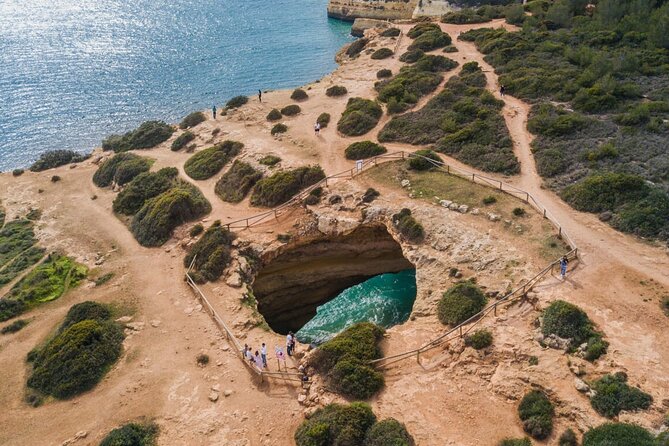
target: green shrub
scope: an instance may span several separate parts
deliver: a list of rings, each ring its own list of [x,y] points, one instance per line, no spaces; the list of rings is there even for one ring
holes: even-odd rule
[[[423,171],[431,169],[435,167],[435,163],[440,166],[443,162],[437,153],[431,150],[423,149],[424,150],[419,150],[410,155],[407,161],[407,167],[412,170]],[[436,162],[434,163],[430,162],[429,160]]]
[[[204,232],[204,228],[202,224],[200,223],[196,223],[189,231],[189,236],[192,237],[196,237]]]
[[[91,155],[83,155],[71,150],[52,150],[40,154],[39,158],[30,166],[30,170],[34,172],[38,172],[72,163],[77,163],[88,159]]]
[[[187,145],[195,139],[195,134],[187,130],[180,135],[172,142],[171,149],[173,151],[177,151],[181,149]]]
[[[57,182],[61,180],[61,177],[57,175],[53,175],[51,178],[51,182]]]
[[[400,35],[401,31],[399,28],[392,27],[384,30],[380,33],[381,38],[382,37],[396,37]]]
[[[190,177],[196,180],[205,180],[215,175],[233,158],[240,153],[244,146],[241,142],[227,140],[211,147],[198,152],[187,160],[184,165],[184,171]]]
[[[24,169],[17,168],[17,169],[12,170],[12,175],[15,177],[21,176],[24,172]]]
[[[134,216],[131,223],[131,232],[142,246],[160,246],[170,238],[174,229],[181,224],[201,217],[211,211],[211,205],[202,194],[198,188],[187,182],[176,179],[172,188],[146,201],[142,207]]]
[[[352,58],[356,56],[364,49],[366,45],[370,40],[366,38],[359,38],[350,44],[346,50],[346,55]]]
[[[281,158],[277,156],[273,155],[267,155],[262,158],[259,161],[260,164],[268,166],[273,166],[277,164],[281,161]]]
[[[146,121],[137,128],[122,135],[112,135],[103,140],[102,147],[104,151],[124,152],[129,150],[146,149],[151,148],[169,139],[174,131],[171,126],[162,121]]]
[[[497,202],[497,198],[494,196],[490,195],[483,198],[482,203],[485,205],[489,205],[493,204]]]
[[[525,437],[525,438],[518,439],[514,439],[508,438],[501,441],[498,445],[501,446],[531,446],[531,442],[529,438]]]
[[[326,128],[328,125],[330,121],[331,117],[329,113],[324,112],[319,115],[317,119],[317,123],[320,124],[321,128]]]
[[[281,119],[282,118],[282,114],[278,109],[274,108],[273,108],[268,114],[266,118],[269,121],[276,121]]]
[[[413,63],[417,61],[426,54],[425,53],[425,52],[419,49],[415,49],[406,52],[401,55],[400,54],[399,61],[407,63]]]
[[[413,42],[408,48],[409,50],[418,49],[425,51],[430,51],[450,45],[451,45],[452,41],[449,35],[439,30],[431,30],[423,33],[413,41]]]
[[[99,446],[154,446],[156,442],[156,438],[159,431],[158,426],[153,423],[129,423],[111,431],[101,442]]]
[[[104,285],[106,283],[114,277],[114,273],[113,272],[109,272],[102,275],[96,278],[94,281],[96,287]]]
[[[605,375],[600,379],[593,382],[591,386],[595,393],[591,399],[592,407],[600,414],[609,418],[615,417],[622,411],[634,411],[642,409],[648,409],[652,402],[652,397],[648,394],[635,387],[631,387],[626,383],[627,377],[623,374],[618,373],[614,375]]]
[[[407,33],[407,36],[412,39],[416,38],[427,32],[440,31],[441,29],[438,24],[428,22],[426,23],[420,23],[411,28]]]
[[[585,354],[585,358],[590,361],[593,361],[605,353],[608,346],[608,343],[602,339],[602,335],[595,330],[592,323],[585,312],[576,306],[567,302],[561,300],[557,300],[549,305],[544,312],[543,316],[542,333],[547,336],[552,334],[562,338],[571,340],[571,350],[583,343],[587,343]]]
[[[464,281],[456,284],[449,288],[443,295],[438,304],[438,317],[442,324],[456,326],[469,319],[484,309],[487,302],[485,295],[476,284],[470,281]]]
[[[113,211],[117,213],[128,215],[133,215],[139,211],[146,201],[170,189],[178,175],[178,170],[172,167],[168,167],[159,170],[158,172],[144,172],[135,177],[116,197],[113,202]]]
[[[0,271],[0,286],[10,283],[24,271],[41,260],[44,255],[45,251],[44,249],[33,245],[20,252],[5,265]],[[9,244],[7,247],[12,252],[16,252]],[[1,241],[5,237],[0,237]]]
[[[357,359],[358,358],[345,357],[338,361],[335,365],[329,372],[328,377],[330,384],[335,391],[347,398],[366,400],[378,392],[384,385],[384,379],[383,375],[372,367]]]
[[[347,136],[360,136],[368,132],[376,126],[383,113],[383,111],[377,102],[362,98],[350,98],[337,126],[338,131]]]
[[[384,147],[371,141],[360,141],[351,144],[347,147],[345,151],[345,155],[346,159],[353,160],[357,160],[369,158],[382,154],[387,152],[387,149]]]
[[[519,217],[525,216],[526,214],[526,213],[525,209],[520,207],[515,207],[512,212],[514,216]]]
[[[301,112],[301,108],[297,105],[296,104],[293,104],[286,106],[281,109],[281,114],[284,116],[294,116]]]
[[[93,183],[99,187],[106,187],[114,183],[119,185],[123,185],[129,182],[135,177],[141,173],[150,170],[151,162],[149,159],[129,153],[119,153],[102,163],[93,176]]]
[[[282,123],[278,123],[273,126],[271,130],[271,135],[275,135],[277,134],[284,133],[289,129],[286,125]]]
[[[568,428],[562,434],[559,438],[558,442],[558,446],[578,446],[578,440],[575,433],[572,429]]]
[[[521,401],[518,410],[520,419],[523,423],[523,427],[525,431],[534,438],[541,440],[546,438],[552,433],[553,423],[554,409],[553,405],[542,391],[534,390],[527,393]]]
[[[661,301],[660,303],[661,307],[665,314],[665,315],[669,316],[669,296],[665,296]]]
[[[251,189],[262,177],[262,173],[254,168],[250,164],[236,160],[231,167],[217,182],[215,186],[215,192],[223,201],[237,203],[243,200]]]
[[[411,215],[411,211],[407,208],[403,208],[400,212],[392,216],[392,220],[394,225],[401,234],[409,241],[415,243],[421,242],[424,238],[425,234],[422,225]]]
[[[445,14],[441,17],[441,23],[458,24],[474,24],[490,22],[492,19],[502,17],[501,8],[497,8],[498,13],[490,15],[486,14],[491,8],[482,8],[484,7],[476,9],[468,8],[457,11],[453,11]]]
[[[73,305],[69,310],[60,326],[58,328],[57,333],[61,333],[68,328],[73,325],[86,320],[92,320],[102,322],[110,320],[112,316],[112,312],[108,306],[106,305],[91,301],[87,301]]]
[[[208,355],[207,354],[199,353],[196,358],[196,362],[199,366],[203,367],[205,366],[209,363],[210,359]]]
[[[5,299],[0,299],[0,321],[5,321],[15,317],[21,314],[27,310],[27,304],[22,301],[11,300]]]
[[[0,268],[6,268],[18,256],[22,253],[35,245],[37,241],[35,237],[34,228],[34,223],[26,219],[17,219],[6,223],[0,230]]]
[[[584,128],[589,124],[590,120],[579,113],[566,111],[551,104],[541,104],[532,106],[527,126],[529,131],[535,134],[550,137],[558,137],[572,134]]]
[[[0,330],[0,334],[9,334],[17,332],[29,324],[29,321],[24,319],[19,319],[5,326]]]
[[[195,259],[193,267],[198,276],[207,281],[214,281],[218,279],[229,264],[231,258],[230,254],[231,244],[235,237],[231,232],[221,226],[220,221],[216,221],[191,248],[184,259],[184,265],[187,269]]]
[[[469,346],[477,350],[484,349],[492,345],[493,341],[493,337],[492,332],[486,329],[482,329],[474,332],[473,334],[465,336],[465,345]]]
[[[377,78],[379,79],[383,79],[388,78],[392,76],[392,71],[388,69],[382,69],[378,71],[377,72]]]
[[[179,125],[179,129],[186,129],[194,127],[203,122],[206,121],[206,117],[203,113],[199,111],[195,111],[183,118]]]
[[[320,166],[306,166],[291,170],[279,171],[269,177],[259,180],[254,187],[251,198],[251,204],[254,206],[260,206],[273,207],[286,202],[300,191],[316,183],[325,178],[325,174]]]
[[[623,423],[606,423],[591,429],[584,434],[582,446],[654,446],[655,444],[653,437],[648,431],[641,427],[636,425]]]
[[[392,50],[389,48],[379,48],[371,55],[371,59],[377,60],[384,59],[390,57],[394,54]]]
[[[366,446],[414,446],[415,442],[413,438],[407,430],[405,425],[393,418],[389,418],[375,423],[367,432],[363,445]]]
[[[335,85],[326,89],[326,96],[331,97],[336,97],[340,96],[345,95],[348,93],[346,87],[337,85]]]
[[[308,95],[303,89],[297,88],[292,93],[290,97],[292,100],[301,101],[308,99]]]
[[[309,446],[362,445],[367,431],[376,423],[376,418],[372,411],[370,406],[364,403],[356,402],[347,405],[343,405],[334,403],[317,410],[313,415],[299,426],[294,437],[297,446]]]
[[[365,203],[369,203],[375,200],[380,194],[378,191],[372,188],[368,188],[365,192],[362,197],[362,202]]]
[[[238,108],[248,103],[248,97],[244,96],[235,96],[228,101],[225,106],[226,109],[233,109]]]

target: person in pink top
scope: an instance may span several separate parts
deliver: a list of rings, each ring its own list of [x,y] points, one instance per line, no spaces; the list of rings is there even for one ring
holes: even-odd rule
[[[277,360],[279,371],[281,370],[281,363],[285,364],[284,365],[284,369],[288,370],[287,369],[286,364],[286,359],[282,349],[278,346],[275,347],[275,352]]]

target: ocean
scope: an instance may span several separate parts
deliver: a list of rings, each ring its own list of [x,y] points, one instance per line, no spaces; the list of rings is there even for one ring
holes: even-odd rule
[[[125,132],[146,120],[155,119],[176,122],[191,111],[220,106],[229,98],[240,94],[253,95],[259,90],[292,88],[317,79],[335,69],[334,55],[341,46],[352,39],[349,24],[326,18],[326,0],[174,0],[170,2],[154,0],[0,0],[0,171],[27,166],[43,151],[61,149],[89,152],[108,134]]]

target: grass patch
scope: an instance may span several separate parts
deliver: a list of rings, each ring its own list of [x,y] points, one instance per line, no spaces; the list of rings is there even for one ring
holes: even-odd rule
[[[294,116],[300,113],[301,109],[299,105],[295,104],[291,104],[282,108],[280,111],[283,116]]]
[[[188,145],[192,141],[195,139],[195,134],[187,130],[180,135],[172,142],[171,147],[171,151],[176,151],[180,150]]]
[[[0,334],[10,334],[15,333],[19,331],[29,324],[29,321],[24,319],[18,319],[9,324],[5,326],[0,330]]]
[[[281,162],[281,158],[277,156],[273,155],[267,155],[263,157],[259,160],[260,164],[271,167],[274,166],[280,162]]]
[[[465,345],[469,346],[477,350],[481,350],[486,348],[492,345],[493,341],[493,337],[492,332],[486,329],[482,329],[474,332],[473,334],[465,336]]]
[[[244,96],[236,96],[227,101],[227,102],[225,106],[226,109],[233,109],[238,108],[248,103],[248,97]]]
[[[259,180],[254,187],[251,198],[251,205],[258,206],[273,207],[286,202],[296,194],[306,188],[316,183],[325,178],[325,174],[320,166],[307,166],[289,170],[279,171],[269,177]]]
[[[371,141],[361,141],[350,144],[345,150],[345,155],[346,159],[352,160],[356,160],[370,158],[387,152],[387,149],[384,147]]]
[[[196,111],[189,114],[185,117],[183,119],[179,124],[179,128],[183,130],[194,127],[203,122],[207,119],[204,113],[200,111]]]
[[[437,308],[439,320],[445,325],[457,326],[481,311],[487,303],[487,299],[479,287],[474,283],[470,281],[463,281],[454,285],[445,292],[439,302]]]
[[[411,210],[407,208],[404,208],[392,216],[392,220],[395,227],[405,239],[413,243],[419,243],[424,239],[425,235],[423,227],[411,214]]]
[[[30,166],[30,170],[34,172],[38,172],[57,167],[73,163],[77,163],[88,159],[91,155],[83,155],[77,152],[70,150],[52,150],[40,154],[39,158]]]
[[[606,423],[591,429],[584,434],[582,446],[656,446],[653,436],[645,429],[637,425],[624,423]]]
[[[231,248],[231,244],[235,237],[230,231],[222,227],[220,221],[216,221],[205,232],[202,236],[192,247],[184,259],[184,265],[187,269],[195,259],[191,273],[191,277],[198,283],[203,283],[207,281],[214,281],[218,279],[229,264],[231,257],[230,252]]]
[[[146,121],[137,128],[122,135],[111,135],[102,141],[102,147],[104,151],[124,152],[129,150],[148,149],[153,147],[169,139],[174,131],[171,126],[162,121]]]
[[[613,375],[609,374],[593,382],[591,386],[595,393],[591,400],[592,407],[601,415],[610,418],[617,416],[622,411],[635,411],[649,408],[652,402],[652,397],[648,394],[635,387],[631,387],[626,382],[628,377],[623,373],[617,373]]]
[[[159,432],[158,426],[153,423],[128,423],[109,432],[101,442],[99,446],[154,446]]]
[[[163,193],[172,187],[178,175],[178,169],[171,167],[167,167],[155,172],[144,172],[135,177],[114,199],[112,208],[114,212],[126,215],[133,215],[139,211],[145,203],[148,200]]]
[[[326,89],[326,96],[331,97],[337,97],[345,95],[348,93],[346,87],[337,85],[335,85]]]
[[[292,92],[290,97],[292,100],[299,101],[303,101],[308,99],[308,94],[303,89],[299,88],[297,88]]]
[[[120,186],[126,184],[141,173],[149,170],[151,166],[151,161],[147,158],[141,157],[131,153],[119,153],[103,162],[94,174],[92,179],[95,185],[99,187],[106,187],[115,184]]]
[[[224,201],[233,203],[237,203],[243,200],[251,189],[262,177],[262,173],[254,168],[248,163],[236,160],[231,167],[217,182],[215,186],[215,193]]]
[[[337,126],[338,131],[347,136],[360,136],[372,130],[377,124],[383,113],[383,111],[379,104],[371,100],[360,98],[350,98]]]
[[[281,123],[277,123],[272,127],[271,131],[271,135],[274,135],[283,133],[287,132],[288,128],[286,124]]]
[[[379,48],[369,57],[374,60],[378,60],[385,59],[390,57],[394,54],[392,50],[389,48]]]
[[[538,390],[534,390],[527,393],[522,399],[518,408],[519,417],[523,423],[524,430],[531,436],[536,439],[541,440],[547,438],[551,434],[553,427],[554,406],[544,393]]]
[[[200,223],[196,223],[189,231],[189,236],[192,237],[196,237],[203,233],[204,231],[204,226]]]
[[[188,159],[184,165],[184,171],[190,177],[196,180],[206,180],[217,174],[230,160],[240,153],[244,146],[241,142],[227,140],[211,147],[203,150],[197,153]]]

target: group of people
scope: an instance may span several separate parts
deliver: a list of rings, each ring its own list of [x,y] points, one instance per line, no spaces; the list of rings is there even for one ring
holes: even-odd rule
[[[261,371],[269,369],[267,359],[267,347],[265,343],[261,343],[260,350],[255,350],[247,344],[245,344],[242,353],[243,358]],[[281,370],[283,364],[283,369],[287,370],[286,361],[286,356],[293,356],[295,351],[296,339],[293,332],[289,332],[286,338],[286,355],[280,346],[275,346],[275,354],[277,361],[278,369]]]

